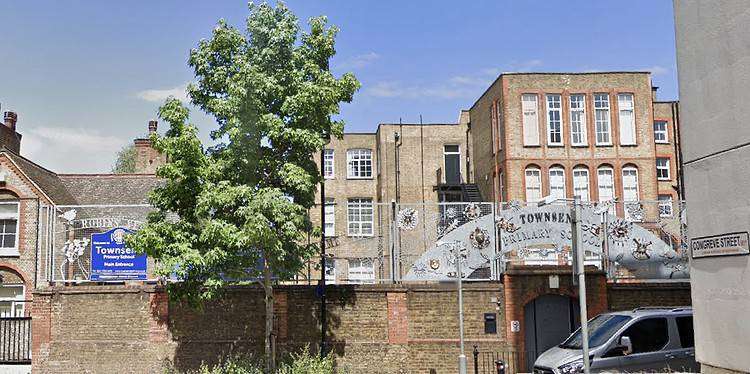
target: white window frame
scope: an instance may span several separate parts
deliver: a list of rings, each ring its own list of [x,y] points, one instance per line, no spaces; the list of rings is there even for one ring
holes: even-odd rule
[[[0,201],[0,205],[14,205],[16,208],[15,213],[0,213],[0,220],[15,220],[15,234],[14,245],[11,247],[5,247],[0,244],[0,256],[20,256],[19,247],[19,241],[20,219],[20,201],[16,200],[7,200],[5,201]],[[0,223],[0,230],[3,230],[0,234],[4,233],[4,224]]]
[[[561,200],[566,199],[567,195],[566,186],[565,169],[561,167],[556,166],[549,169],[548,173],[549,181],[549,189],[550,191],[549,196],[557,200]]]
[[[662,157],[656,157],[656,168],[657,180],[662,181],[667,181],[671,180],[671,174],[670,165],[671,161],[670,158]],[[666,172],[666,176],[660,176],[660,172]],[[666,162],[662,165],[660,165],[660,162]]]
[[[538,102],[538,94],[522,94],[521,102],[522,112],[522,126],[524,146],[540,146],[539,135],[539,125]]]
[[[563,145],[563,132],[562,109],[562,94],[545,94],[545,100],[547,113],[546,117],[547,123],[547,144],[551,146],[559,146]],[[556,142],[554,139],[555,137],[559,138]],[[554,116],[557,120],[552,120]]]
[[[658,200],[659,216],[663,218],[669,217],[673,217],[673,200],[672,195],[658,195]]]
[[[542,192],[542,186],[541,169],[534,167],[527,167],[525,170],[525,195],[527,203],[535,203],[541,201],[543,197]],[[536,199],[531,196],[535,193],[529,193],[535,191],[536,191]],[[531,186],[533,181],[536,186]],[[536,180],[531,180],[532,177]]]
[[[373,179],[373,166],[372,149],[358,148],[356,149],[351,149],[347,150],[347,179]],[[365,171],[369,168],[369,172]]]
[[[324,167],[323,165],[324,173],[324,179],[335,179],[335,153],[334,149],[324,149]]]
[[[6,315],[5,313],[0,313],[0,317],[23,317],[25,314],[25,285],[21,284],[2,284],[0,287],[5,288],[20,288],[20,293],[13,297],[0,297],[0,303],[10,303],[10,315]],[[16,310],[20,305],[20,311]]]
[[[636,130],[634,104],[634,95],[631,93],[619,93],[617,97],[618,99],[618,116],[620,141],[620,145],[636,145]]]
[[[580,200],[586,202],[590,201],[590,188],[589,170],[584,167],[577,167],[573,169],[573,180],[574,196],[578,196]]]
[[[349,283],[363,284],[368,283],[375,283],[375,272],[373,259],[364,257],[365,258],[348,258],[348,279]]]
[[[597,169],[597,184],[598,198],[600,203],[605,202],[611,201],[615,199],[614,168],[607,166],[602,166]],[[616,211],[613,203],[608,210],[610,214],[614,215]],[[610,179],[607,183],[603,183],[605,177]]]
[[[373,198],[349,198],[347,204],[347,232],[348,236],[357,237],[370,237],[374,235],[374,213]],[[369,220],[365,219],[369,213]],[[360,219],[352,219],[356,217]]]
[[[668,127],[668,122],[661,120],[655,120],[654,123],[654,137],[655,143],[660,144],[669,144]],[[663,125],[663,129],[657,129],[657,126],[661,126],[659,125]],[[663,136],[663,139],[659,139],[657,135]]]
[[[610,118],[610,99],[608,93],[594,93],[594,108],[595,130],[595,145],[609,146],[612,145],[611,116]]]
[[[639,201],[639,183],[638,168],[631,166],[627,166],[622,169],[623,198],[623,202],[635,202]],[[633,173],[635,181],[634,185],[630,186],[626,184],[627,180],[627,174]],[[628,191],[634,191],[634,196],[629,196]],[[626,211],[627,214],[627,208]]]
[[[443,168],[444,172],[443,178],[447,183],[447,176],[445,173],[447,173],[447,169],[446,156],[449,155],[458,155],[459,163],[459,183],[463,178],[461,167],[461,149],[460,144],[443,144]],[[447,151],[445,147],[455,147],[459,150],[457,151]]]
[[[336,237],[335,224],[335,200],[332,198],[326,198],[325,207],[324,206],[325,222],[324,233],[326,237]]]
[[[588,146],[587,138],[586,105],[586,94],[573,94],[569,96],[570,119],[571,145],[574,146]]]
[[[336,284],[336,260],[333,258],[325,258],[324,263],[325,269],[323,270],[325,278],[327,284]]]

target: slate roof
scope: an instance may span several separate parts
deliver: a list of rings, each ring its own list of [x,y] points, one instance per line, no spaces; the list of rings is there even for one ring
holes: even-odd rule
[[[0,148],[0,153],[7,155],[30,180],[35,184],[57,205],[85,205],[144,204],[148,203],[148,193],[163,182],[153,174],[58,174],[43,167],[5,148]]]
[[[156,187],[162,184],[162,180],[152,174],[60,174],[59,177],[68,192],[74,197],[78,204],[85,205],[139,204],[148,204],[148,193]]]

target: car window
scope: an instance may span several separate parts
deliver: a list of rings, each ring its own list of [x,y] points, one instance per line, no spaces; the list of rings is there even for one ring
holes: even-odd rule
[[[668,342],[668,326],[666,318],[648,318],[639,321],[627,328],[621,335],[629,337],[633,347],[633,353],[642,353],[658,351],[662,349]]]
[[[628,316],[602,314],[590,320],[588,324],[589,332],[589,347],[597,347],[607,342],[610,338],[613,335],[632,318]],[[580,327],[563,343],[558,347],[572,349],[582,349],[582,335]]]
[[[693,320],[693,316],[685,316],[683,317],[676,317],[676,322],[680,338],[681,346],[684,348],[690,348],[694,347],[694,339]]]

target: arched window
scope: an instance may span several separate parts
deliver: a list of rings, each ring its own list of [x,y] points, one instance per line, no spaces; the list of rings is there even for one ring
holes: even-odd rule
[[[556,200],[562,200],[566,198],[565,177],[565,172],[563,168],[558,166],[550,168],[549,173],[550,197]]]
[[[573,169],[573,178],[574,196],[579,197],[581,201],[590,201],[589,184],[589,173],[587,168],[580,166]]]
[[[19,254],[18,244],[19,216],[19,202],[18,198],[7,193],[0,193],[0,255],[5,256],[13,256]]]
[[[530,166],[525,169],[525,177],[526,199],[527,202],[534,203],[539,201],[542,199],[541,176],[541,171],[538,167]]]
[[[605,202],[613,200],[615,198],[614,181],[614,171],[612,167],[608,166],[600,166],[597,171],[597,178],[598,198],[599,202]],[[610,214],[614,215],[616,211],[613,203],[613,205],[608,209]]]
[[[623,185],[623,201],[628,202],[637,201],[639,200],[638,177],[638,171],[636,167],[632,166],[627,166],[622,169]]]
[[[636,219],[631,214],[631,209],[628,207],[639,200],[638,177],[638,171],[636,167],[632,166],[625,166],[622,171],[623,196],[625,219]]]

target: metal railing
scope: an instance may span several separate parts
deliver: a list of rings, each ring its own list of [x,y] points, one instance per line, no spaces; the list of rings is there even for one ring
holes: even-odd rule
[[[502,374],[515,374],[520,371],[519,362],[519,357],[516,351],[509,351],[479,350],[477,346],[474,346],[473,352],[473,367],[470,368],[470,372],[476,374],[498,374],[498,366],[502,365]]]
[[[31,317],[2,317],[0,320],[0,364],[31,364],[31,325],[32,321]]]

